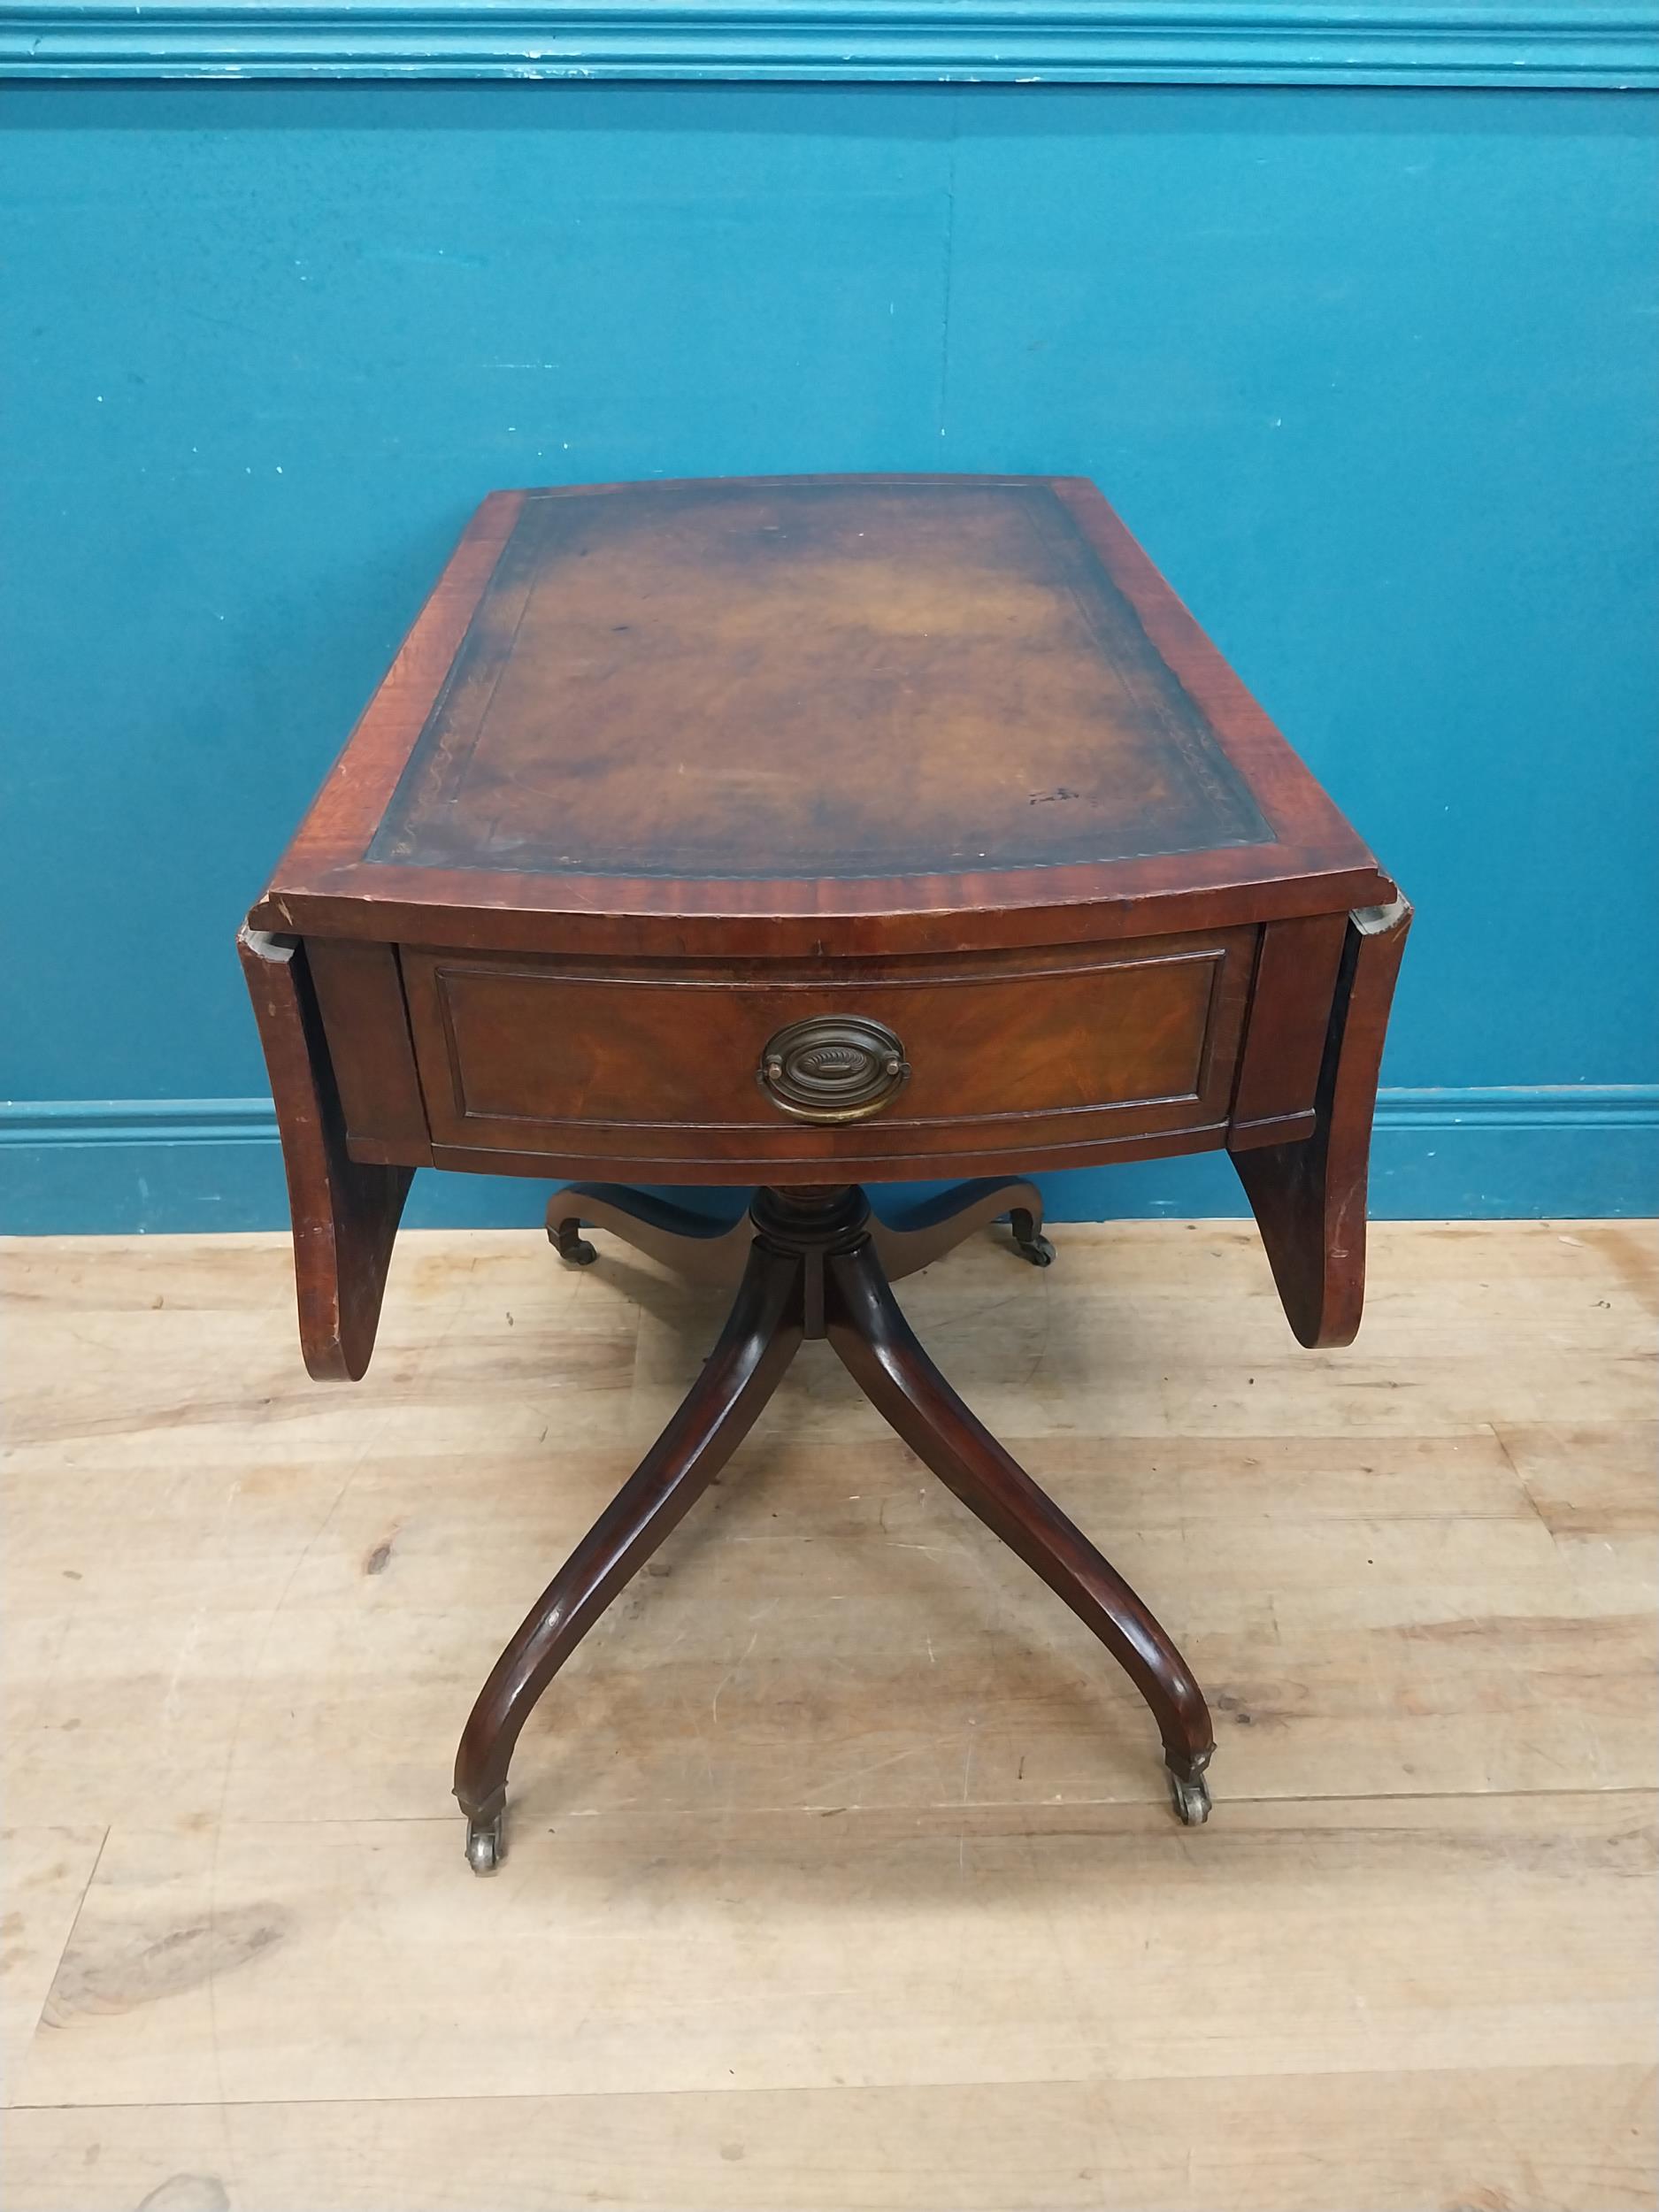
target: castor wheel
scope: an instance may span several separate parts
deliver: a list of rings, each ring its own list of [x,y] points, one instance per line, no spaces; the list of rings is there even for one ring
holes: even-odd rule
[[[1042,1233],[1029,1212],[1017,1209],[1009,1217],[1015,1244],[1021,1255],[1033,1265],[1046,1267],[1053,1263],[1056,1256],[1053,1245]]]
[[[504,1855],[504,1805],[488,1823],[472,1821],[468,1823],[465,1852],[467,1862],[476,1875],[488,1875],[497,1870]]]
[[[598,1256],[596,1247],[580,1234],[580,1224],[578,1218],[570,1218],[558,1224],[556,1229],[551,1224],[548,1230],[549,1240],[555,1245],[561,1261],[568,1264],[587,1266],[595,1263]]]
[[[1166,1771],[1173,1809],[1183,1824],[1190,1826],[1203,1824],[1209,1817],[1211,1809],[1211,1797],[1202,1773],[1186,1778],[1179,1775],[1171,1769]]]

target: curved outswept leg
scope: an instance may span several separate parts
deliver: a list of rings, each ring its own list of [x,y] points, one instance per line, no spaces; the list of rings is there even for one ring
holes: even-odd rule
[[[467,1857],[476,1871],[491,1871],[503,1854],[502,1830],[509,1764],[522,1726],[548,1683],[614,1598],[684,1516],[751,1426],[789,1363],[803,1334],[802,1261],[755,1242],[731,1315],[698,1379],[641,1463],[553,1579],[497,1662],[474,1706],[457,1750],[454,1791],[468,1820]]]
[[[1047,1266],[1053,1260],[1053,1248],[1042,1233],[1043,1207],[1041,1194],[1030,1181],[998,1178],[971,1180],[908,1208],[876,1213],[871,1222],[871,1235],[888,1281],[899,1280],[948,1253],[981,1226],[1004,1215],[1009,1217],[1016,1246],[1032,1263]]]
[[[1401,899],[1388,907],[1360,910],[1350,914],[1317,1089],[1314,1132],[1300,1141],[1237,1152],[1232,1156],[1259,1228],[1286,1317],[1300,1343],[1317,1349],[1352,1342],[1362,1317],[1365,1273],[1368,1171],[1382,1048],[1400,962],[1412,917],[1409,905]]]
[[[869,1243],[826,1259],[826,1329],[832,1345],[863,1389],[906,1443],[985,1525],[1023,1559],[1106,1646],[1141,1693],[1160,1729],[1176,1811],[1191,1825],[1206,1817],[1210,1800],[1202,1775],[1214,1749],[1213,1728],[1203,1696],[1178,1649],[1135,1593],[969,1410],[936,1369],[896,1304]]]
[[[553,1194],[546,1216],[549,1236],[564,1260],[580,1266],[591,1263],[597,1256],[595,1248],[580,1234],[583,1226],[599,1226],[695,1281],[733,1286],[741,1279],[755,1231],[745,1214],[733,1223],[712,1218],[647,1193],[621,1186],[572,1184]]]

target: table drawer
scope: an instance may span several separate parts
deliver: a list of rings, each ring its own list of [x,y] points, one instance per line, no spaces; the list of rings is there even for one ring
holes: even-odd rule
[[[833,972],[770,963],[735,972],[668,963],[622,965],[407,949],[401,956],[433,1147],[519,1156],[519,1163],[661,1171],[661,1179],[734,1179],[737,1166],[780,1180],[791,1171],[887,1176],[954,1171],[972,1160],[1012,1158],[1029,1165],[1116,1151],[1137,1137],[1220,1131],[1226,1120],[1256,932],[1246,927],[1196,936],[923,962],[838,963]]]

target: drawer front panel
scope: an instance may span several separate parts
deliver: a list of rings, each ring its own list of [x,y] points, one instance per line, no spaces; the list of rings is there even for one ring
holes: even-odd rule
[[[961,1152],[1036,1150],[1225,1123],[1256,932],[1240,931],[951,962],[840,964],[831,975],[775,965],[735,974],[669,964],[629,968],[409,949],[403,963],[434,1144],[567,1158],[752,1163],[759,1171],[792,1160],[856,1164]],[[888,1038],[898,1047],[884,1066],[854,1067],[865,1040]],[[823,1050],[800,1056],[798,1029],[804,1021],[826,1024]],[[848,1118],[832,1120],[799,1100],[856,1100]],[[793,1037],[787,1076],[772,1045]]]

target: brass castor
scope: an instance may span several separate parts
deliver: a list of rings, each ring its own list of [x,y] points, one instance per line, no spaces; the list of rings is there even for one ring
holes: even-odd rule
[[[1207,1783],[1202,1773],[1183,1778],[1171,1769],[1166,1770],[1173,1809],[1183,1825],[1193,1826],[1203,1824],[1210,1816],[1212,1801]]]
[[[1053,1263],[1056,1256],[1053,1245],[1038,1225],[1030,1211],[1017,1209],[1010,1212],[1009,1218],[1015,1243],[1021,1255],[1033,1265],[1046,1267]]]
[[[504,1855],[503,1823],[504,1810],[498,1812],[489,1823],[468,1822],[465,1852],[467,1862],[475,1874],[487,1875],[496,1871]]]

